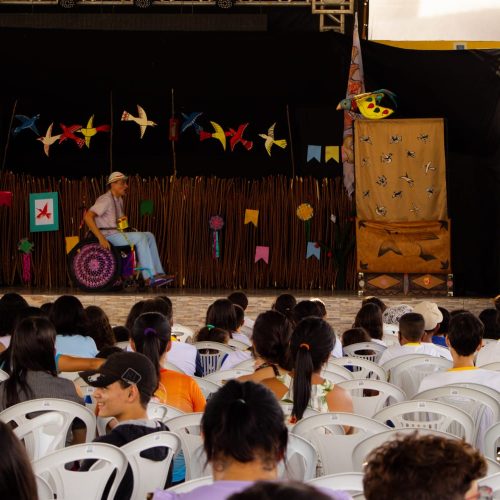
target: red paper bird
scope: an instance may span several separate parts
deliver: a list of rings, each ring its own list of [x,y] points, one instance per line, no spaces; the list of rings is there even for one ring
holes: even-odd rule
[[[63,132],[59,141],[59,145],[67,139],[73,140],[78,146],[78,147],[82,148],[85,142],[82,138],[75,136],[74,132],[81,130],[82,126],[80,125],[73,125],[68,127],[61,123],[60,126]]]
[[[39,212],[36,216],[37,219],[42,219],[40,218],[46,217],[50,220],[52,214],[48,212],[48,203],[46,203],[44,207],[41,209],[37,208],[36,210]]]
[[[245,140],[242,136],[249,123],[241,124],[236,131],[230,127],[229,131],[225,132],[226,136],[231,137],[230,142],[231,151],[234,151],[235,144],[241,143],[248,151],[252,149],[253,145],[252,141]]]

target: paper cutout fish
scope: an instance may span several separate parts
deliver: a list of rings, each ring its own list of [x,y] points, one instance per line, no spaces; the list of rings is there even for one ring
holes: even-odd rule
[[[221,143],[225,152],[226,148],[226,134],[220,125],[215,122],[210,121],[211,124],[215,131],[215,132],[211,133],[200,130],[200,142],[210,138],[218,139]]]
[[[140,137],[142,140],[147,127],[149,126],[153,127],[157,125],[154,121],[148,120],[146,113],[143,108],[139,105],[137,105],[138,117],[136,117],[125,111],[122,114],[121,121],[134,121],[139,125],[140,129]]]
[[[59,143],[60,144],[68,139],[73,140],[77,144],[79,148],[82,148],[85,142],[82,138],[75,136],[74,132],[80,131],[82,125],[73,125],[68,127],[61,123],[60,122],[60,126],[63,131],[60,138]]]
[[[45,136],[40,136],[42,137],[37,138],[37,140],[42,142],[44,146],[44,151],[47,157],[49,157],[49,152],[50,146],[54,144],[56,142],[61,138],[61,134],[56,135],[52,135],[52,133],[53,123],[51,123],[48,128]]]
[[[234,129],[230,128],[228,132],[226,132],[226,136],[231,137],[230,142],[231,151],[234,151],[234,147],[240,142],[244,148],[248,151],[252,149],[253,145],[253,141],[246,140],[242,137],[245,130],[250,123],[246,123],[241,125],[240,125],[236,132]]]
[[[268,134],[259,134],[260,138],[266,139],[264,145],[270,157],[271,155],[271,149],[274,144],[282,149],[286,148],[287,144],[286,139],[282,139],[276,140],[274,138],[274,130],[276,125],[276,121],[268,130]]]
[[[338,110],[351,111],[357,113],[361,113],[365,118],[372,119],[378,119],[385,118],[394,113],[394,109],[382,106],[381,103],[385,97],[396,109],[397,105],[396,100],[396,95],[392,92],[386,89],[381,89],[376,91],[364,93],[356,95],[351,98],[347,98],[340,101],[336,109]]]
[[[94,114],[89,119],[86,128],[81,128],[79,132],[85,137],[85,144],[89,149],[90,143],[91,138],[99,132],[107,132],[111,129],[109,125],[102,125],[95,127],[93,125]]]
[[[196,122],[199,117],[204,113],[200,112],[193,112],[188,114],[182,113],[181,114],[184,119],[181,125],[181,133],[185,132],[188,128],[192,126],[197,134],[199,135],[203,128]]]
[[[23,130],[31,129],[37,136],[41,136],[36,126],[36,122],[40,117],[40,113],[30,118],[24,115],[15,115],[15,118],[21,121],[21,124],[16,127],[12,130],[12,135],[15,136]]]

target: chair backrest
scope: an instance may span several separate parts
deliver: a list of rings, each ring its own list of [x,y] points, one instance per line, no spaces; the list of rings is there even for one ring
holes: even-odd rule
[[[304,418],[297,423],[292,429],[293,433],[311,442],[319,454],[324,474],[329,474],[353,471],[351,453],[356,444],[369,435],[390,429],[387,425],[364,416],[340,412],[336,413],[324,413]],[[352,434],[345,435],[343,426],[350,426],[353,430]]]
[[[491,387],[482,384],[476,383],[460,382],[456,382],[458,383],[449,384],[449,386],[455,386],[466,387],[472,389],[474,389],[478,391],[483,392],[500,401],[500,392]]]
[[[9,374],[3,370],[0,369],[0,382],[7,380],[9,378]]]
[[[190,413],[177,417],[175,417],[168,421],[168,428],[177,435],[180,439],[186,467],[186,481],[203,477],[211,473],[211,469],[210,465],[205,466],[206,462],[206,455],[203,446],[203,441],[200,426],[203,413]]]
[[[196,381],[206,400],[210,397],[210,395],[218,391],[222,385],[222,384],[209,380],[205,378],[193,376],[192,378]]]
[[[343,473],[331,474],[323,476],[307,481],[307,483],[315,487],[323,487],[338,490],[342,490],[353,494],[363,492],[363,474],[356,472],[347,472]]]
[[[490,459],[489,457],[485,457],[487,465],[487,475],[489,476],[498,473],[500,473],[500,463],[495,460]]]
[[[112,500],[127,468],[127,458],[121,449],[105,443],[90,443],[71,446],[51,453],[32,463],[34,473],[42,479],[52,490],[58,499],[84,500],[93,499],[100,499],[113,472],[116,471],[116,475],[112,483],[109,493],[108,498]],[[99,461],[87,471],[75,471],[65,467],[66,464],[86,459]]]
[[[178,416],[184,415],[184,412],[173,406],[160,403],[153,401],[148,402],[147,410],[148,418],[165,422],[171,418]]]
[[[318,457],[315,447],[308,440],[289,432],[285,461],[279,464],[278,478],[282,480],[308,481],[316,476],[316,468]]]
[[[354,379],[377,379],[387,381],[388,376],[385,370],[377,364],[371,361],[358,357],[344,357],[331,360],[328,361],[327,369],[330,370],[332,366],[339,365],[351,372]]]
[[[233,366],[234,369],[249,370],[253,372],[255,371],[255,360],[256,359],[252,358],[241,362],[236,365]]]
[[[233,379],[240,377],[244,375],[248,375],[254,372],[249,370],[233,369],[228,370],[222,370],[224,371],[219,370],[211,373],[205,376],[204,379],[221,385],[227,381]]]
[[[407,399],[405,393],[401,389],[394,385],[384,381],[373,379],[361,379],[359,380],[354,380],[338,383],[337,386],[342,388],[350,393],[352,398],[354,413],[371,418],[376,413],[384,407],[397,402],[401,402]],[[373,395],[374,390],[379,394]]]
[[[487,429],[484,435],[484,448],[483,446],[485,456],[493,460],[498,460],[498,454],[497,450],[499,446],[500,434],[500,422],[497,422]]]
[[[427,357],[427,355],[425,354],[413,353],[412,354],[408,354],[396,357],[389,360],[382,364],[381,365],[382,368],[387,372],[389,377],[390,377],[390,371],[396,366],[407,360],[417,358]]]
[[[369,436],[358,443],[354,448],[352,454],[353,470],[357,472],[363,472],[363,465],[368,454],[374,449],[386,442],[392,440],[409,435],[415,434],[415,428],[400,428],[398,429],[393,429]],[[431,429],[422,429],[418,429],[418,435],[434,435],[452,439],[458,439],[457,436],[444,432]]]
[[[408,398],[412,398],[418,391],[421,381],[427,376],[439,372],[445,371],[452,367],[452,362],[444,358],[428,356],[409,359],[393,367],[390,371],[389,381],[395,385],[403,389]]]
[[[496,371],[500,371],[500,361],[496,362],[494,362],[486,364],[487,365],[483,365],[479,368],[483,369]]]
[[[392,345],[396,345],[399,344],[399,338],[397,334],[387,332],[383,334],[382,340],[387,346],[388,347]]]
[[[380,344],[376,342],[362,342],[353,344],[343,347],[344,353],[348,356],[355,357],[359,357],[377,363],[383,353],[387,347]],[[372,351],[374,354],[361,354],[360,351]]]
[[[130,341],[120,341],[115,343],[115,346],[126,351],[127,349],[130,345]]]
[[[484,338],[482,340],[482,345],[485,346],[491,343],[494,343],[498,341],[498,339]]]
[[[478,481],[478,486],[489,486],[493,491],[493,498],[497,499],[498,497],[499,499],[500,487],[500,472],[495,474],[487,476],[479,480]]]
[[[186,493],[191,491],[198,487],[212,484],[214,481],[212,475],[206,476],[195,479],[189,480],[167,489],[168,492],[182,493]]]
[[[348,369],[338,363],[331,361],[330,360],[335,359],[341,359],[339,358],[334,358],[330,357],[329,361],[323,366],[322,371],[331,373],[336,374],[340,376],[345,380],[350,380],[354,378],[353,373]]]
[[[473,444],[474,432],[474,423],[469,414],[462,410],[451,405],[439,401],[417,400],[394,404],[379,411],[373,418],[382,422],[391,422],[395,428],[425,428],[438,430],[450,433],[464,439],[471,444]],[[451,424],[460,424],[460,428],[458,428]]]
[[[293,404],[288,402],[279,401],[279,403],[285,415],[285,421],[290,428],[291,427],[295,424],[288,424],[290,420],[293,406]],[[304,412],[303,417],[304,418],[310,416],[319,415],[320,413],[319,411],[314,409],[310,407],[307,407]]]
[[[133,492],[131,496],[132,499],[145,499],[148,493],[153,491],[157,488],[164,488],[166,483],[169,469],[173,456],[181,446],[180,440],[178,436],[172,432],[158,431],[141,437],[121,447],[127,458],[133,474],[134,481]],[[155,461],[141,456],[141,452],[159,447],[163,447],[168,449],[163,460]]]
[[[233,348],[224,344],[216,342],[205,341],[203,342],[197,342],[194,344],[200,356],[204,376],[219,370],[225,357],[225,355],[234,352]]]
[[[228,344],[229,346],[233,347],[238,350],[243,350],[243,351],[247,350],[250,346],[247,344],[241,341],[234,339],[229,339]]]
[[[185,373],[182,369],[178,367],[174,364],[168,361],[166,361],[163,363],[163,367],[170,370],[180,373],[185,374]]]
[[[437,388],[431,389],[419,393],[412,399],[435,400],[447,403],[463,410],[470,415],[475,423],[474,445],[484,453],[484,435],[487,429],[500,418],[500,404],[497,399],[481,391],[469,388],[458,386],[445,386]]]

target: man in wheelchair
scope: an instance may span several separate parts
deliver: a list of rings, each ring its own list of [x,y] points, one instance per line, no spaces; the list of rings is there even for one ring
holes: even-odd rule
[[[146,285],[163,286],[174,280],[171,276],[166,276],[161,263],[154,235],[150,232],[141,232],[128,229],[128,221],[123,210],[123,197],[128,190],[127,176],[120,172],[112,172],[108,178],[107,183],[109,190],[98,198],[94,204],[86,213],[84,219],[90,230],[98,240],[100,245],[104,248],[109,249],[113,246],[130,246],[136,248],[142,272]]]

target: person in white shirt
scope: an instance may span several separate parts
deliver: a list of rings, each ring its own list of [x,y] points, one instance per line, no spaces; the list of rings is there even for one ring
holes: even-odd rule
[[[500,340],[498,340],[488,344],[480,350],[477,356],[476,361],[476,366],[480,367],[488,364],[496,362],[500,362]]]
[[[439,331],[439,327],[443,319],[443,314],[439,309],[436,303],[427,301],[423,301],[415,305],[413,312],[421,314],[424,318],[425,322],[425,333],[422,342],[428,343],[432,343],[432,337]]]
[[[244,321],[243,325],[239,329],[239,333],[246,336],[250,341],[251,346],[251,340],[253,328],[255,322],[246,315],[246,311],[248,306],[248,299],[245,293],[240,291],[231,293],[227,298],[235,305],[239,305],[243,310],[244,312]]]
[[[399,344],[390,345],[382,354],[378,364],[382,365],[392,359],[410,354],[423,354],[438,357],[442,356],[443,349],[430,343],[426,343],[422,342],[425,322],[423,317],[420,313],[411,312],[403,315],[399,321],[399,330],[398,332]]]

